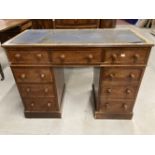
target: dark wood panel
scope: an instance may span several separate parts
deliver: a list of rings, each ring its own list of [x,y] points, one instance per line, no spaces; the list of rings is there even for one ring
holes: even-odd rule
[[[32,28],[35,29],[52,29],[53,27],[53,20],[51,19],[32,19]]]
[[[100,28],[115,28],[116,26],[116,21],[118,20],[114,19],[101,19],[100,22]]]

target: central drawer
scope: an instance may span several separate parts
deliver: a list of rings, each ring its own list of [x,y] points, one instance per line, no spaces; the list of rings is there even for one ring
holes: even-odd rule
[[[24,97],[55,97],[54,87],[53,84],[41,84],[43,85],[37,84],[19,84],[18,86],[20,90],[21,96]]]
[[[18,83],[46,83],[53,82],[53,73],[51,69],[46,67],[12,67],[12,70],[15,78]]]
[[[89,49],[91,50],[70,50],[56,51],[52,51],[50,56],[51,60],[52,63],[59,64],[96,64],[101,62],[101,51],[96,49],[97,50],[91,49],[93,50]]]

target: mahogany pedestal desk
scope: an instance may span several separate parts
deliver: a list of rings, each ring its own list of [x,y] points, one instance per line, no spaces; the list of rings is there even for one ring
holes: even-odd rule
[[[94,116],[98,119],[131,119],[133,115],[133,108],[147,62],[151,48],[153,44],[136,32],[129,29],[110,29],[102,30],[104,29],[63,30],[27,30],[8,41],[3,44],[10,62],[12,71],[25,108],[25,117],[30,118],[61,118],[61,111],[63,95],[65,92],[65,85],[63,67],[83,67],[90,66],[94,67],[94,81],[92,85],[92,89],[95,106]]]

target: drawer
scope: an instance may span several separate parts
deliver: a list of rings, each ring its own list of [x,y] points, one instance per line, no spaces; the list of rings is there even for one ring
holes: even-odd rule
[[[137,91],[137,87],[135,86],[106,86],[102,85],[101,94],[101,96],[105,99],[134,99],[136,97]]]
[[[103,50],[104,52],[104,58],[103,62],[106,64],[146,64],[147,62],[148,57],[150,49],[146,48],[108,48]]]
[[[101,77],[103,81],[119,81],[123,82],[124,80],[127,81],[131,82],[134,81],[140,81],[141,78],[143,74],[144,68],[141,67],[137,68],[133,68],[129,67],[131,68],[115,67],[105,67],[107,68],[102,68],[102,71],[101,76],[103,77]]]
[[[102,101],[101,99],[99,111],[101,112],[110,113],[116,114],[123,113],[128,113],[132,112],[134,103],[134,101],[129,101],[123,100],[125,101],[121,100],[123,101]]]
[[[10,62],[13,63],[37,63],[37,64],[40,63],[49,63],[48,53],[45,51],[27,51],[20,50],[16,51],[8,51],[7,54]]]
[[[74,27],[78,26],[82,26],[89,25],[87,26],[92,25],[96,25],[96,27],[99,26],[99,20],[97,19],[56,19],[55,22],[55,26],[58,27],[56,26],[61,27],[59,26],[63,27],[64,25],[64,27],[69,26],[74,26]]]
[[[95,64],[101,62],[101,54],[100,50],[95,50],[97,51],[91,50],[87,51],[85,50],[81,51],[77,51],[76,49],[76,51],[72,50],[73,51],[69,51],[65,50],[67,51],[53,51],[51,55],[51,59],[52,63],[59,64]]]
[[[55,97],[54,87],[53,84],[41,84],[43,85],[37,84],[22,84],[18,85],[22,98],[23,97]]]
[[[93,24],[91,25],[96,24],[96,26],[99,22],[99,20],[97,19],[80,19],[82,20],[78,20],[77,23],[80,25],[88,25],[86,24],[90,25]]]
[[[59,110],[58,104],[56,102],[55,98],[51,98],[53,97],[49,98],[38,98],[24,99],[23,101],[25,106],[25,110],[27,111],[42,112],[55,111]]]
[[[53,74],[51,69],[49,68],[35,67],[37,68],[33,67],[35,68],[31,67],[12,67],[12,70],[15,78],[18,83],[44,83],[53,82]]]

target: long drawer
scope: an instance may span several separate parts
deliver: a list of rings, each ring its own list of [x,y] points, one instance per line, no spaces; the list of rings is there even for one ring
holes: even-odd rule
[[[147,62],[148,57],[150,49],[151,48],[138,48],[134,47],[132,48],[107,48],[103,49],[104,54],[103,59],[104,57],[103,63],[106,64],[129,64],[133,65],[140,64],[146,64]]]
[[[45,63],[49,63],[48,52],[44,50],[39,50],[41,51],[37,50],[27,50],[19,49],[17,50],[9,50],[7,53],[9,60],[12,63],[24,63],[22,64],[27,63],[25,64],[29,63],[32,64]]]
[[[101,61],[101,51],[98,49],[88,49],[84,50],[84,49],[82,50],[68,50],[52,51],[50,54],[50,59],[53,64],[84,64],[88,65],[95,64],[99,64]]]

